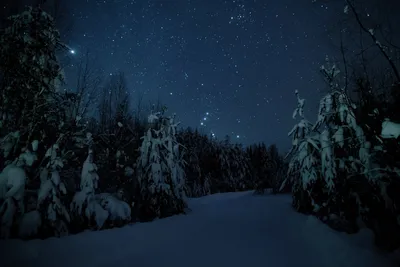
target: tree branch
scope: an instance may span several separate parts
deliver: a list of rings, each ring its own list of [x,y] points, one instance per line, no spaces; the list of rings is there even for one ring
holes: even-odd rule
[[[390,65],[399,83],[400,83],[400,73],[392,60],[386,52],[383,47],[375,36],[370,30],[365,27],[360,18],[354,6],[351,2],[350,0],[346,0],[346,2],[352,11],[354,15],[357,22],[363,31],[367,33],[371,38],[382,54],[383,55]]]

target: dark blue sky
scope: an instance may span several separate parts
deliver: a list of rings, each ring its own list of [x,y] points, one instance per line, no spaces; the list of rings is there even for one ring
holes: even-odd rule
[[[336,39],[332,39],[331,34],[339,31],[337,24],[343,14],[344,1],[338,0],[279,0],[274,1],[260,0],[101,0],[60,0],[69,30],[63,41],[76,51],[76,55],[70,55],[69,63],[76,68],[79,58],[88,49],[94,58],[93,62],[97,68],[101,69],[105,77],[120,71],[125,73],[133,103],[144,93],[144,103],[160,101],[169,107],[169,112],[175,112],[184,126],[199,127],[206,133],[214,133],[220,139],[229,134],[231,138],[245,144],[257,142],[276,143],[278,147],[285,150],[291,146],[287,134],[296,122],[291,116],[297,103],[293,91],[298,90],[307,101],[306,109],[311,121],[315,119],[320,96],[328,90],[319,73],[319,68],[328,54],[340,58]],[[374,4],[368,9],[359,10],[365,15],[379,9]],[[390,11],[396,9],[388,5],[394,0],[382,0],[382,5]],[[68,87],[73,87],[75,78],[67,76]]]
[[[287,0],[274,1],[238,0],[234,1],[206,0],[179,1],[165,0],[152,1],[132,0],[71,0],[71,6],[74,22],[68,44],[79,53],[87,48],[96,55],[97,61],[107,75],[120,70],[126,74],[133,99],[144,92],[146,101],[155,101],[159,98],[168,107],[170,112],[176,112],[183,125],[203,128],[206,133],[214,132],[219,139],[228,134],[245,144],[256,142],[277,143],[279,147],[286,149],[291,145],[287,134],[295,122],[290,116],[296,104],[294,90],[299,90],[310,103],[309,107],[316,110],[319,91],[324,85],[319,75],[319,66],[331,49],[326,24],[332,14],[327,6],[309,1]]]

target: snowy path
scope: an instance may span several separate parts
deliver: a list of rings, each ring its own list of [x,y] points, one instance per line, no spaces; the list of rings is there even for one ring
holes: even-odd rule
[[[373,251],[370,236],[349,236],[334,232],[313,218],[296,213],[290,208],[290,196],[252,196],[250,192],[221,194],[190,200],[191,214],[184,216],[176,216],[148,223],[139,224],[98,232],[88,232],[60,239],[53,238],[43,241],[38,240],[26,242],[16,240],[0,241],[0,265],[4,267],[14,266],[67,267],[157,267],[198,267],[202,266],[219,267],[256,267],[260,266],[277,267],[378,267],[396,266],[383,256]]]

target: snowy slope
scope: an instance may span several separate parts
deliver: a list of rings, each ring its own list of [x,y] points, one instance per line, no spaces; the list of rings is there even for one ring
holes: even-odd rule
[[[369,267],[384,266],[388,267],[395,266],[388,258],[373,251],[371,236],[364,233],[358,236],[350,236],[333,231],[312,217],[305,216],[292,210],[290,196],[253,196],[251,192],[218,194],[196,199],[191,199],[189,203],[193,211],[189,215],[176,216],[148,223],[130,225],[123,228],[96,232],[88,232],[59,239],[38,240],[25,242],[18,240],[0,241],[0,266],[79,267],[83,266],[98,267],[114,266],[123,267],[151,267],[155,266],[188,267],[206,266],[215,267],[255,267],[259,266],[280,267],[353,267],[358,266]]]

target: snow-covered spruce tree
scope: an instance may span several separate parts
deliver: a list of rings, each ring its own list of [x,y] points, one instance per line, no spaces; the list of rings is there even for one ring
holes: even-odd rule
[[[335,190],[335,197],[327,205],[330,209],[329,213],[333,213],[356,227],[356,217],[360,216],[366,226],[374,231],[376,244],[380,247],[391,251],[400,246],[400,226],[393,201],[396,193],[390,189],[400,188],[392,169],[382,162],[382,146],[372,146],[358,123],[355,113],[355,107],[343,91],[339,89],[334,81],[336,72],[333,66],[329,71],[324,68],[322,70],[333,89],[331,94],[322,102],[318,124],[329,126],[327,135],[332,136],[331,154],[336,167]],[[368,128],[368,124],[363,126]]]
[[[330,87],[331,91],[321,99],[320,104],[318,118],[314,128],[316,130],[321,130],[320,140],[321,144],[321,159],[322,167],[321,171],[325,181],[325,187],[327,191],[328,197],[324,202],[324,206],[326,210],[324,214],[332,217],[332,214],[352,229],[346,229],[349,231],[357,231],[356,221],[360,211],[361,213],[364,206],[358,205],[360,202],[360,194],[365,193],[365,189],[376,183],[377,179],[376,173],[372,171],[371,152],[371,144],[366,138],[362,128],[358,125],[355,114],[355,106],[340,86],[338,80],[338,76],[340,72],[336,66],[329,63],[328,57],[326,66],[322,66],[321,70]],[[369,194],[374,194],[369,188]]]
[[[367,203],[367,195],[373,198],[378,196],[373,188],[377,183],[376,175],[371,170],[372,164],[370,155],[371,151],[370,144],[366,139],[362,129],[357,123],[354,111],[355,107],[345,93],[339,86],[337,79],[339,71],[334,65],[326,67],[324,65],[321,69],[332,90],[321,99],[317,121],[313,127],[308,127],[304,129],[304,125],[310,125],[302,120],[290,133],[293,137],[293,148],[297,154],[291,160],[288,173],[293,175],[293,171],[300,170],[300,180],[303,186],[301,187],[295,178],[293,204],[300,210],[313,213],[337,229],[353,232],[358,230],[356,222],[358,215],[369,209],[363,203]],[[299,99],[299,106],[295,114],[302,109],[302,103]],[[307,202],[298,195],[309,197]],[[298,208],[306,203],[303,209]]]
[[[72,219],[75,224],[87,224],[85,225],[78,225],[74,227],[90,227],[93,222],[97,225],[94,226],[95,229],[101,229],[104,225],[109,216],[108,211],[104,209],[101,205],[96,199],[95,194],[98,184],[99,177],[97,173],[97,166],[94,162],[93,149],[92,151],[91,145],[93,141],[91,133],[87,133],[87,139],[89,146],[88,155],[83,165],[81,175],[80,187],[80,191],[75,193],[70,207],[72,215]],[[87,218],[84,221],[83,218]]]
[[[165,217],[185,212],[186,203],[184,189],[185,181],[184,164],[181,145],[176,141],[176,130],[178,123],[174,123],[175,116],[169,117],[165,116],[163,112],[149,114],[148,121],[150,125],[148,130],[142,138],[143,140],[140,150],[140,156],[137,163],[138,180],[139,186],[138,198],[135,205],[139,220],[151,220],[157,217]]]
[[[287,135],[292,136],[292,148],[288,155],[291,157],[289,164],[288,176],[282,183],[281,188],[285,187],[287,183],[291,183],[293,196],[293,206],[300,212],[310,213],[319,209],[319,207],[316,203],[312,188],[317,181],[321,178],[320,167],[320,161],[319,150],[320,148],[318,135],[311,132],[313,125],[304,117],[304,111],[305,99],[300,98],[297,89],[295,93],[297,97],[298,104],[293,114],[294,120],[298,115],[301,119],[292,129]]]
[[[25,212],[24,200],[25,192],[25,188],[27,180],[27,175],[24,166],[32,166],[37,159],[35,152],[37,149],[37,141],[35,141],[32,146],[33,151],[27,150],[23,152],[20,156],[11,163],[6,166],[0,174],[0,238],[8,238],[17,234],[17,229],[13,229],[21,217]]]
[[[56,142],[46,151],[45,160],[48,163],[41,170],[40,175],[41,185],[38,193],[37,210],[33,210],[26,214],[21,221],[19,235],[22,237],[28,237],[37,233],[40,226],[42,229],[42,237],[51,236],[64,236],[69,234],[68,225],[70,221],[70,216],[60,196],[67,194],[65,186],[60,177],[59,171],[64,165],[63,161],[60,156],[60,150],[59,146]]]

